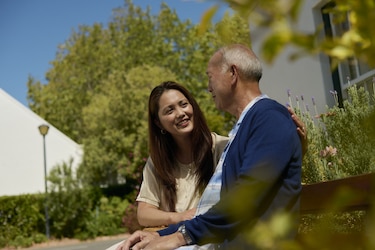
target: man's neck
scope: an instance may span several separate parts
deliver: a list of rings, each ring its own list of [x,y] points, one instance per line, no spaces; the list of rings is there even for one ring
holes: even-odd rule
[[[260,92],[255,92],[257,93],[252,92],[244,95],[239,96],[238,99],[236,96],[236,102],[234,108],[234,112],[231,114],[235,115],[236,119],[238,120],[240,117],[242,113],[250,102],[251,102],[256,98],[263,94]]]

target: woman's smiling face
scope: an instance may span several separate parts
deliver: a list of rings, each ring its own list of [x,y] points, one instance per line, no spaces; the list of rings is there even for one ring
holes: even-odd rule
[[[166,90],[160,97],[159,102],[159,107],[158,115],[161,128],[165,130],[170,133],[173,137],[178,136],[182,136],[189,135],[192,131],[194,127],[193,114],[193,107],[185,96],[179,91],[174,89]]]

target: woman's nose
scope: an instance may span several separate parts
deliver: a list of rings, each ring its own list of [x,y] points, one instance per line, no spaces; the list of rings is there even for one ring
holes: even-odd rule
[[[178,108],[176,113],[177,117],[180,117],[184,116],[185,112],[180,108]]]

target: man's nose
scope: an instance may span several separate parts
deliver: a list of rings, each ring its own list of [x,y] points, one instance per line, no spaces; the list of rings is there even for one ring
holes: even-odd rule
[[[209,83],[208,82],[208,86],[207,90],[208,92],[212,92],[211,84]]]

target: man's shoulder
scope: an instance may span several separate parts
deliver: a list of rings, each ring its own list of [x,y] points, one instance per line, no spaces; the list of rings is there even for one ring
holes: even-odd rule
[[[259,105],[253,105],[256,106],[262,107],[265,106],[270,106],[286,108],[286,107],[281,104],[277,101],[273,99],[269,98],[264,98],[260,100],[256,103]]]
[[[252,112],[262,112],[266,111],[275,110],[286,113],[286,114],[288,113],[287,108],[275,100],[273,99],[267,98],[266,98],[259,100],[252,108]]]

